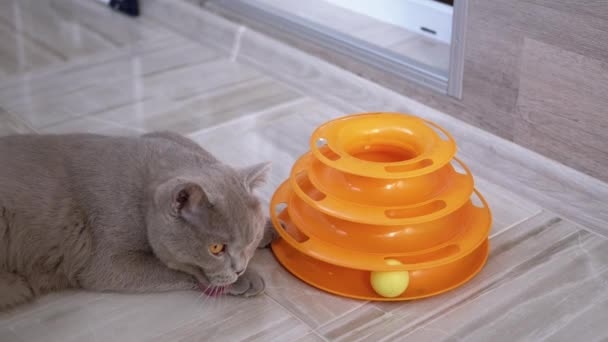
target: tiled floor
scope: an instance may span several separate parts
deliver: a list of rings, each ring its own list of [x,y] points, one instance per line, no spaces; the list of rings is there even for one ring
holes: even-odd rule
[[[252,266],[263,271],[268,286],[265,295],[252,299],[225,297],[210,299],[193,292],[136,295],[102,294],[77,291],[50,295],[12,312],[0,315],[0,341],[221,341],[254,340],[266,341],[383,340],[433,341],[440,340],[606,340],[608,329],[602,322],[608,313],[608,243],[606,239],[545,209],[545,202],[517,194],[530,193],[515,185],[507,189],[497,184],[495,174],[480,166],[476,175],[477,188],[487,197],[494,214],[490,258],[484,270],[468,284],[449,293],[426,300],[394,304],[368,303],[329,295],[301,283],[279,266],[268,250],[258,252]],[[136,20],[115,14],[93,1],[46,0],[7,0],[0,3],[0,134],[33,132],[52,133],[83,131],[110,134],[137,134],[156,129],[172,129],[188,135],[231,165],[243,165],[269,159],[275,164],[269,182],[259,193],[267,203],[274,189],[285,179],[294,160],[307,149],[309,133],[322,122],[358,109],[362,100],[370,110],[387,104],[367,88],[359,94],[345,93],[337,85],[360,81],[355,78],[333,79],[331,89],[317,71],[314,59],[297,69],[302,78],[286,79],[276,58],[264,63],[254,61],[255,38],[242,42],[242,54],[236,59],[229,49],[218,48],[227,42],[200,43],[185,38],[146,16]],[[451,126],[464,143],[464,159],[472,165],[485,165],[488,156],[469,146],[472,140],[459,132],[461,126]],[[506,167],[503,177],[523,177]]]

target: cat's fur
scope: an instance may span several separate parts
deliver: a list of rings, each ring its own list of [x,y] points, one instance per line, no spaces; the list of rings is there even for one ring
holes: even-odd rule
[[[90,290],[140,292],[197,289],[201,287],[231,285],[226,289],[229,294],[252,296],[264,290],[262,277],[246,267],[256,248],[269,243],[274,233],[268,225],[260,202],[252,191],[265,180],[269,165],[265,163],[238,170],[223,164],[194,142],[175,133],[159,132],[137,137],[109,137],[89,134],[67,135],[28,135],[0,137],[0,311],[30,300],[40,294],[67,288],[82,288]],[[226,243],[226,249],[221,256],[214,256],[207,247],[216,243]]]

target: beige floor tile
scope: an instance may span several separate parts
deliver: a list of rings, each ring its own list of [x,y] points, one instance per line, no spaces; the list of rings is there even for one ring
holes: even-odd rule
[[[481,177],[474,177],[475,186],[480,193],[484,196],[492,213],[492,219],[493,223],[490,235],[492,236],[510,228],[528,218],[541,212],[542,208],[538,205],[521,197],[516,195],[509,191],[486,180]]]
[[[153,20],[160,25],[168,27],[184,36],[201,43],[210,45],[231,54],[238,46],[237,41],[242,31],[241,27],[226,19],[201,10],[200,0],[181,1],[147,0],[145,5],[146,9],[145,17]]]
[[[14,49],[10,50],[3,48],[0,60],[0,69],[7,74],[34,70],[127,45],[142,40],[156,39],[169,34],[165,29],[152,25],[144,20],[135,20],[110,10],[101,4],[91,1],[61,0],[8,0],[0,2],[0,36],[5,38],[14,45]]]
[[[7,312],[0,313],[0,329],[11,329],[18,325],[27,324],[23,322],[31,321],[33,322],[39,320],[50,312],[54,312],[58,307],[62,313],[68,314],[71,312],[75,312],[81,308],[89,306],[104,298],[106,294],[83,291],[64,291],[62,292],[54,293],[41,297],[30,303],[18,307]]]
[[[171,330],[164,329],[162,333],[149,341],[204,341],[208,340],[221,341],[291,341],[310,332],[310,328],[294,317],[265,295],[259,297],[246,299],[230,297],[223,297],[215,304],[206,305],[199,308],[199,314],[194,314],[195,319],[190,319],[190,321]],[[149,322],[143,322],[141,328],[145,330]],[[139,339],[141,334],[136,332],[133,336]],[[221,305],[220,309],[213,308]]]
[[[8,329],[4,329],[0,328],[0,340],[4,342],[24,342],[24,340],[23,340],[16,335],[12,330]]]
[[[307,285],[282,268],[275,259],[270,250],[261,250],[257,254],[252,263],[252,267],[258,269],[264,276],[267,285],[266,294],[279,304],[312,328],[316,328],[365,304],[365,301],[353,300],[336,296],[329,294]]]
[[[38,310],[33,306],[33,312],[2,327],[11,331],[20,338],[27,341],[141,341],[156,340],[160,341],[199,340],[235,341],[258,334],[261,339],[267,336],[282,335],[288,336],[292,334],[298,336],[305,335],[309,330],[303,323],[292,317],[276,303],[265,296],[248,299],[232,297],[210,298],[193,291],[134,295],[107,294],[91,302],[77,301],[57,301]]]
[[[338,340],[377,340],[390,339],[401,340],[418,329],[429,325],[431,332],[435,322],[441,321],[443,317],[450,317],[452,312],[463,312],[453,322],[463,328],[457,331],[456,325],[445,330],[440,324],[437,328],[450,334],[454,332],[461,333],[464,340],[486,333],[485,340],[491,336],[511,336],[507,330],[500,330],[500,334],[492,335],[490,325],[502,322],[514,332],[515,326],[511,323],[524,324],[527,319],[531,325],[520,331],[519,340],[525,340],[526,334],[536,332],[535,321],[548,332],[553,327],[565,326],[568,322],[557,319],[560,315],[551,316],[552,310],[572,310],[573,315],[595,307],[594,297],[599,302],[607,293],[605,289],[605,263],[608,256],[605,239],[582,230],[577,226],[549,213],[542,213],[498,235],[491,240],[490,258],[481,273],[460,288],[439,296],[417,301],[400,303],[374,303],[375,308],[363,307],[321,327],[318,332]],[[468,311],[468,306],[483,299],[483,304],[479,310]],[[581,299],[580,307],[575,308],[570,300]],[[491,322],[485,331],[481,322]],[[553,317],[554,324],[548,324],[548,317]],[[472,330],[464,328],[468,321]],[[427,336],[413,339],[425,341]],[[477,314],[481,321],[472,318]],[[440,337],[434,334],[432,340]]]
[[[601,318],[593,314],[605,313],[608,308],[608,240],[593,234],[573,228],[572,233],[553,245],[542,245],[538,254],[512,269],[504,279],[494,284],[491,290],[481,291],[468,298],[466,302],[416,330],[405,338],[413,340],[451,341],[455,339],[470,341],[487,341],[501,335],[515,341],[540,340],[569,341],[573,339],[583,341],[598,341],[608,339],[608,327],[601,325]],[[582,324],[596,329],[581,329]],[[577,329],[577,335],[573,334],[572,328]]]
[[[18,86],[22,84],[27,85],[30,92],[39,92],[45,95],[58,94],[75,91],[91,83],[91,81],[106,82],[112,80],[130,78],[137,78],[143,75],[155,74],[204,62],[223,55],[222,53],[214,49],[206,48],[183,37],[171,34],[154,39],[138,41],[127,46],[77,58],[73,60],[29,73],[22,74],[3,80],[0,85],[3,95],[19,95],[22,91]],[[7,92],[12,88],[16,88],[13,93]]]
[[[604,209],[608,198],[608,184],[602,182],[563,165],[518,146],[483,134],[472,135],[468,129],[461,130],[454,126],[454,135],[458,135],[458,141],[462,158],[469,166],[474,174],[502,187],[529,201],[540,204],[542,207],[557,213],[603,236],[608,237],[608,230],[605,222],[608,222],[608,211]]]
[[[388,334],[389,329],[397,326],[393,320],[392,316],[371,303],[367,303],[359,308],[337,319],[322,326],[318,331],[322,336],[331,341],[346,341],[355,340],[360,337],[363,341],[372,331],[376,332],[375,327],[379,327],[377,337],[381,338],[381,330],[385,328]],[[408,323],[404,319],[404,324]]]
[[[86,65],[76,64],[5,84],[0,87],[0,103],[15,114],[25,118],[38,128],[44,127],[73,118],[115,111],[125,108],[133,109],[132,115],[139,115],[143,102],[152,100],[170,104],[175,98],[193,96],[207,89],[223,85],[217,79],[222,77],[209,78],[209,83],[199,81],[209,75],[205,68],[206,62],[218,58],[219,53],[177,37],[175,38],[141,44],[138,48],[127,51],[122,50]],[[248,78],[255,73],[251,71],[239,73]],[[218,75],[224,72],[230,77],[229,71],[218,67]]]
[[[10,135],[15,134],[19,134],[34,133],[34,129],[29,126],[29,125],[0,107],[0,136]]]
[[[37,45],[31,41],[15,35],[13,30],[5,25],[0,20],[0,40],[3,44],[0,44],[0,79],[4,79],[10,76],[20,73],[28,72],[34,69],[38,66],[44,66],[53,64],[61,61],[60,57],[47,51],[42,47]]]
[[[324,105],[309,98],[302,97],[289,102],[285,102],[269,108],[244,116],[240,116],[231,120],[227,120],[217,125],[207,127],[187,135],[205,145],[210,144],[218,143],[222,140],[229,140],[228,137],[233,137],[263,128],[277,120],[281,119],[292,114],[314,112],[315,106]]]
[[[326,340],[317,334],[315,333],[309,333],[298,339],[294,340],[296,342],[321,342],[326,341]]]
[[[137,103],[112,109],[95,117],[103,120],[146,131],[159,130],[172,130],[183,134],[187,134],[207,128],[276,106],[296,100],[300,95],[269,78],[263,77],[250,72],[246,69],[241,72],[236,71],[232,80],[229,70],[240,69],[236,64],[223,61],[214,65],[216,70],[224,68],[225,72],[215,74],[220,76],[216,82],[212,74],[208,74],[206,86],[210,89],[198,89],[195,95],[190,95],[187,87],[182,91],[184,98],[163,99],[162,97],[151,97]]]
[[[177,43],[173,40],[151,42],[130,53],[120,52],[88,67],[79,65],[51,72],[43,77],[18,81],[0,88],[0,103],[27,119],[36,127],[43,128],[84,116],[94,116],[98,119],[143,131],[169,129],[186,134],[299,98],[297,93],[248,67],[223,59],[217,59],[219,55],[213,50],[179,38]]]
[[[272,168],[269,180],[259,191],[265,203],[269,201],[274,191],[289,175],[291,168],[298,157],[309,150],[309,137],[316,127],[330,119],[340,115],[338,111],[332,107],[313,100],[304,100],[283,106],[271,111],[257,114],[230,125],[209,131],[203,131],[193,135],[192,138],[215,155],[221,160],[229,164],[240,167],[264,161],[272,161]],[[263,118],[256,120],[257,115]]]
[[[264,117],[262,122],[254,126],[246,126],[242,129],[235,129],[232,125],[211,131],[203,131],[193,135],[193,139],[220,156],[224,154],[232,160],[259,159],[256,155],[267,158],[271,158],[277,153],[287,153],[294,160],[309,149],[309,138],[315,128],[327,121],[340,115],[338,111],[330,106],[309,99],[284,106],[269,114],[272,118],[268,118],[267,113],[263,112],[256,114]],[[245,120],[255,119],[255,114]],[[241,139],[253,139],[257,142],[243,140]],[[226,149],[222,149],[224,144],[229,144]],[[280,164],[284,166],[284,161],[279,159]]]
[[[76,118],[40,129],[38,132],[42,134],[58,134],[81,133],[90,133],[108,135],[130,136],[139,135],[146,132],[135,129],[125,127],[115,123],[103,121],[92,117],[84,117],[82,118]]]

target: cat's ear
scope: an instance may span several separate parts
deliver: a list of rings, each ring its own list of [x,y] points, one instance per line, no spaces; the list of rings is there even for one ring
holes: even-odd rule
[[[264,162],[241,169],[239,172],[247,188],[251,191],[257,188],[265,183],[267,179],[271,166],[271,162]]]
[[[187,219],[191,219],[195,217],[206,207],[210,207],[212,206],[205,192],[199,184],[188,182],[177,184],[172,193],[172,197],[171,208],[174,215],[183,217]]]

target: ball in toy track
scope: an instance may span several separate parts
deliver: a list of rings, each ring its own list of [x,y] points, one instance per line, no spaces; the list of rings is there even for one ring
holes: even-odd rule
[[[393,298],[398,296],[405,292],[409,284],[409,273],[406,271],[375,271],[371,273],[370,279],[372,287],[378,295],[389,298]],[[387,258],[386,263],[390,265],[402,265],[398,260],[388,259]]]

